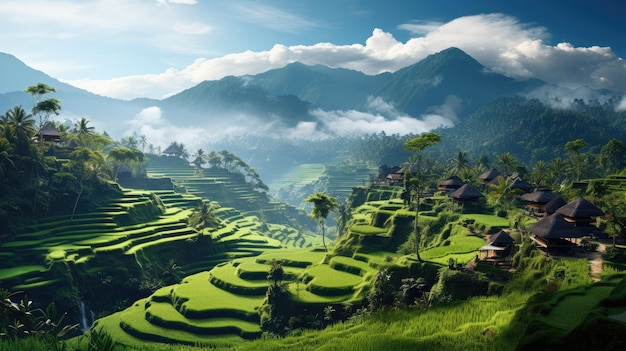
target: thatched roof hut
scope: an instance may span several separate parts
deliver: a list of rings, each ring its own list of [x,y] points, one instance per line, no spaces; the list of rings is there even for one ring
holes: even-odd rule
[[[478,176],[482,183],[487,183],[491,181],[502,174],[502,173],[497,170],[494,168],[490,170],[486,172],[485,172]]]
[[[525,181],[520,178],[516,178],[511,186],[511,189],[520,189],[525,192],[528,192],[535,188],[534,185],[531,184]]]
[[[497,233],[490,236],[487,245],[482,246],[479,250],[481,252],[481,256],[484,252],[486,256],[485,258],[494,259],[501,259],[511,255],[512,247],[515,241],[508,233],[503,230]]]
[[[582,197],[570,202],[556,210],[556,213],[563,215],[567,220],[576,222],[580,221],[587,222],[591,221],[593,217],[604,216],[604,212],[592,203]]]
[[[39,131],[39,132],[35,134],[34,139],[37,141],[42,140],[46,142],[59,142],[61,134],[60,133],[51,123],[46,123]]]
[[[515,241],[508,233],[503,230],[500,230],[500,231],[494,234],[489,237],[489,243],[492,244],[508,245],[516,243],[515,242]]]
[[[450,194],[451,197],[457,200],[466,201],[472,200],[476,200],[484,196],[476,188],[469,184],[465,184]]]
[[[555,213],[558,209],[567,204],[565,200],[561,197],[557,195],[556,197],[545,204],[541,209],[548,215]]]
[[[443,191],[448,191],[450,192],[455,190],[459,188],[465,184],[462,180],[455,175],[451,177],[450,177],[443,181],[438,184],[438,190]]]
[[[562,215],[555,213],[548,216],[529,226],[528,231],[539,237],[546,239],[578,238],[584,236],[584,234],[574,223],[567,221]]]
[[[540,191],[536,191],[529,193],[524,194],[520,196],[520,199],[530,203],[539,204],[546,204],[550,201],[558,196],[557,194],[549,190],[545,191],[544,189]]]

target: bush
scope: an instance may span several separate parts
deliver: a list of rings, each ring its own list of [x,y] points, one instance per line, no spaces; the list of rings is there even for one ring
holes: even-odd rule
[[[466,272],[459,270],[452,270],[445,267],[440,270],[439,280],[437,284],[432,288],[429,299],[431,304],[439,304],[451,300],[466,299],[472,296],[483,296],[488,294],[489,290],[489,281],[484,275],[473,272]]]

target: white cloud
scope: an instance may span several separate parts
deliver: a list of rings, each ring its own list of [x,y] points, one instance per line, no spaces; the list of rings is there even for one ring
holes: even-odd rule
[[[148,142],[156,147],[160,145],[163,150],[174,141],[182,142],[189,152],[198,148],[207,141],[205,129],[194,127],[181,127],[173,124],[163,117],[161,108],[154,106],[146,108],[141,111],[132,119],[127,122],[129,127],[124,135],[126,136],[135,135],[145,135]]]
[[[583,86],[611,89],[626,93],[626,63],[606,47],[575,47],[567,43],[552,45],[546,43],[548,35],[545,29],[520,23],[516,18],[500,14],[461,17],[441,25],[429,24],[427,34],[403,43],[395,39],[393,35],[376,28],[364,44],[340,45],[329,43],[289,46],[277,44],[267,51],[247,51],[210,59],[201,58],[182,69],[174,69],[158,74],[117,78],[110,80],[95,80],[69,81],[78,86],[105,95],[120,98],[147,97],[160,98],[179,92],[204,80],[216,80],[228,75],[256,74],[297,61],[310,65],[319,64],[358,70],[368,74],[376,74],[388,71],[392,72],[418,61],[431,54],[453,46],[462,49],[492,71],[516,78],[536,78],[573,88]]]
[[[424,35],[436,30],[444,24],[441,22],[434,21],[416,20],[409,23],[403,24],[398,26],[399,29],[407,30],[414,35]]]
[[[623,96],[621,101],[619,105],[618,105],[616,109],[618,112],[625,111],[626,111],[626,96]]]

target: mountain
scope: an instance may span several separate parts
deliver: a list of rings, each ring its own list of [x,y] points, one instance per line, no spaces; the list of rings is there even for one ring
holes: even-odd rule
[[[446,104],[449,97],[455,97],[464,108],[464,114],[468,113],[500,96],[510,96],[526,93],[544,84],[541,80],[518,81],[496,73],[490,72],[481,64],[458,48],[450,48],[437,53],[433,54],[414,64],[394,72],[389,80],[376,91],[375,95],[381,97],[386,101],[393,102],[397,109],[415,117],[428,112],[434,106]]]
[[[191,88],[163,100],[158,105],[168,114],[184,116],[186,123],[207,124],[214,122],[222,122],[225,116],[240,117],[245,115],[246,119],[250,118],[269,123],[276,122],[282,126],[293,127],[299,122],[312,119],[308,112],[311,104],[292,95],[273,95],[262,88],[248,83],[246,79],[238,77],[229,76],[217,81],[205,81]]]
[[[20,92],[25,90],[28,86],[36,84],[40,82],[56,88],[57,92],[63,91],[76,93],[85,91],[60,81],[51,77],[43,72],[34,69],[28,66],[14,56],[9,54],[0,52],[0,73],[2,77],[0,81],[0,93]]]
[[[260,74],[246,77],[250,83],[263,88],[275,95],[293,94],[301,99],[328,110],[347,110],[355,108],[355,102],[362,102],[364,97],[371,95],[390,78],[391,74],[387,73],[374,76],[369,76],[357,71],[339,68],[334,69],[323,65],[309,66],[296,62],[288,65],[283,68],[271,70]]]
[[[31,68],[15,57],[5,53],[0,53],[0,74],[3,78],[0,82],[0,114],[16,106],[21,106],[28,111],[32,107],[33,101],[31,96],[23,91],[29,86],[43,83],[55,88],[56,91],[45,96],[60,99],[62,108],[60,115],[61,118],[77,119],[83,117],[87,118],[98,131],[105,131],[114,137],[120,137],[128,127],[125,122],[137,114],[143,109],[154,104],[154,100],[146,99],[140,99],[129,101],[115,99],[98,95],[62,82],[38,70]]]

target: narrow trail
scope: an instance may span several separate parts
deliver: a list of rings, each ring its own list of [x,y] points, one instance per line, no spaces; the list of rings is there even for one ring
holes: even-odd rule
[[[590,265],[590,276],[593,281],[596,282],[600,280],[600,276],[602,272],[603,267],[603,263],[602,254],[606,251],[606,246],[600,242],[597,250],[591,253],[588,258],[588,261]]]

